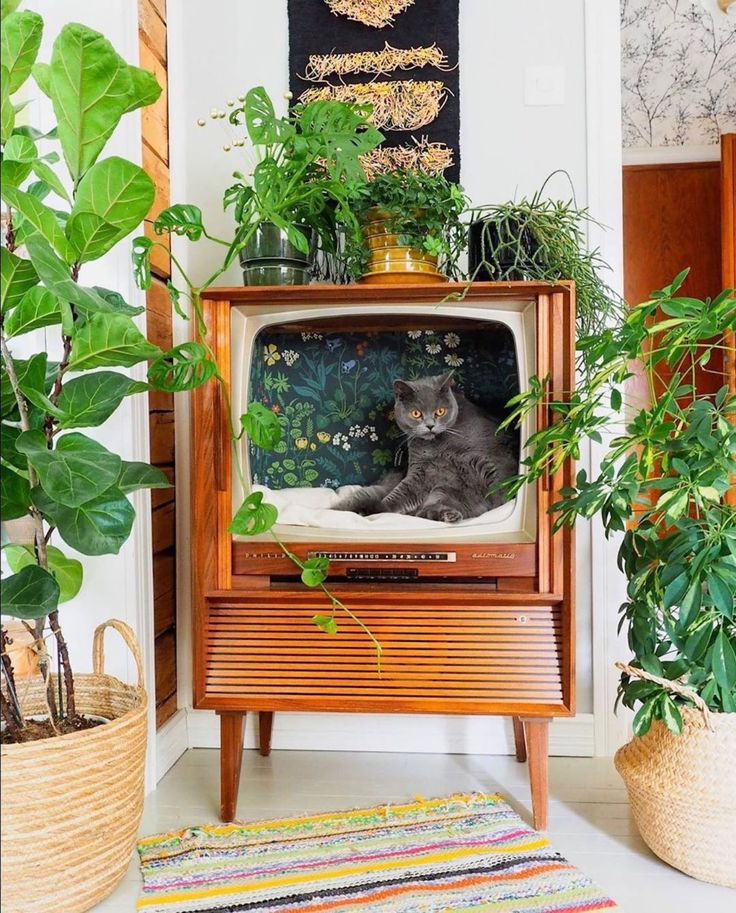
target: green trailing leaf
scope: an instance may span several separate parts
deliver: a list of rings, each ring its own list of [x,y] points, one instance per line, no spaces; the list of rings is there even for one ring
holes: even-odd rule
[[[278,518],[278,512],[276,507],[264,501],[262,492],[252,492],[245,500],[236,513],[229,527],[229,532],[238,535],[251,536],[260,534],[272,528]]]
[[[31,494],[33,503],[57,529],[63,540],[78,552],[93,556],[108,554],[117,554],[129,536],[135,516],[132,505],[118,488],[110,488],[99,497],[76,508],[68,507],[52,500],[41,488],[34,488]]]
[[[19,303],[30,288],[38,284],[39,277],[31,261],[27,259],[22,258],[2,247],[0,251],[0,293],[3,313],[13,308]]]
[[[141,223],[154,203],[155,191],[153,181],[141,168],[119,157],[110,157],[94,164],[79,182],[75,197],[75,201],[67,229],[70,241],[75,244],[74,234],[81,233],[80,241],[89,230],[95,218],[99,224],[107,226],[112,232],[106,243],[107,247],[99,243],[99,252],[92,246],[92,256],[88,253],[83,259],[94,259],[104,253]]]
[[[98,497],[118,482],[122,464],[122,459],[97,442],[78,432],[73,432],[58,438],[54,450],[48,449],[45,435],[40,431],[27,431],[20,435],[16,444],[17,449],[26,456],[35,469],[44,492],[54,500],[67,507],[78,507]]]
[[[35,196],[10,186],[3,186],[2,191],[2,197],[13,209],[17,210],[30,225],[46,239],[67,265],[73,262],[73,256],[64,233],[53,211],[47,207]]]
[[[25,620],[32,620],[45,617],[56,610],[58,606],[60,591],[59,584],[48,571],[34,563],[23,568],[20,572],[5,579],[2,584],[2,610],[4,614]]]
[[[131,254],[136,282],[139,288],[145,290],[149,289],[152,281],[151,268],[151,251],[154,242],[145,236],[141,236],[134,239]]]
[[[71,371],[86,371],[94,368],[119,366],[130,367],[143,361],[155,359],[161,355],[161,350],[148,342],[129,317],[120,314],[98,313],[92,315],[76,333],[72,357],[69,364]]]
[[[268,450],[274,449],[280,441],[283,433],[281,425],[276,414],[260,403],[254,402],[249,404],[247,412],[241,416],[240,422],[249,438],[257,447]]]
[[[139,383],[121,374],[109,371],[100,371],[69,380],[65,383],[58,400],[58,406],[63,415],[60,421],[60,428],[65,429],[81,427],[97,427],[107,420],[116,410],[124,398],[134,392],[139,392],[142,387]]]
[[[10,99],[10,87],[9,72],[5,66],[1,64],[0,69],[0,140],[4,145],[12,134],[15,122],[15,109]]]
[[[61,312],[58,300],[55,295],[43,287],[34,286],[27,291],[17,306],[10,313],[5,322],[5,333],[8,338],[21,335],[43,327],[61,323]]]
[[[133,80],[128,66],[103,35],[83,25],[73,23],[64,26],[54,43],[51,58],[48,86],[58,125],[59,138],[70,175],[76,182],[92,166],[130,105],[133,92]]]
[[[329,559],[325,557],[314,557],[306,560],[302,565],[301,580],[308,587],[313,588],[322,584],[327,578],[329,571]]]
[[[202,213],[198,206],[187,204],[177,204],[162,211],[154,222],[154,231],[159,235],[169,231],[181,236],[186,237],[192,241],[198,241],[204,233],[204,227],[202,221]]]
[[[142,489],[164,489],[172,487],[165,474],[159,469],[147,463],[139,462],[124,462],[116,486],[124,493]]]
[[[729,691],[736,687],[736,653],[734,645],[723,627],[715,638],[712,656],[712,666],[714,678],[720,687]]]
[[[81,562],[75,559],[68,558],[61,550],[54,546],[47,545],[47,557],[49,570],[59,585],[59,604],[64,603],[74,598],[80,591],[83,579],[83,568]],[[18,545],[9,545],[2,548],[9,566],[14,573],[20,572],[23,568],[37,564],[32,547]]]
[[[39,14],[29,11],[16,11],[5,15],[0,23],[0,57],[8,71],[8,81],[10,94],[15,93],[23,84],[29,76],[40,46],[43,32],[43,20]]]
[[[336,620],[332,615],[315,615],[312,619],[313,623],[322,631],[330,635],[336,635],[338,632],[338,628]]]
[[[188,342],[176,346],[164,354],[151,365],[148,372],[148,380],[152,388],[161,392],[172,393],[192,390],[203,385],[217,373],[217,365],[211,358],[206,347],[200,343]]]

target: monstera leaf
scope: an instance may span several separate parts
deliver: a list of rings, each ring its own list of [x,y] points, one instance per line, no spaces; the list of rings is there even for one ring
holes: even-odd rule
[[[259,492],[252,492],[244,501],[236,513],[229,527],[230,532],[237,535],[253,536],[266,531],[274,525],[278,516],[277,508],[273,505],[263,501],[263,494]]]

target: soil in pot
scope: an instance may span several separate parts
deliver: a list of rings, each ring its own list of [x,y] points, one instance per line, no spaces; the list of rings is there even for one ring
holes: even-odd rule
[[[64,718],[59,721],[55,730],[48,719],[27,719],[24,727],[16,731],[11,731],[7,726],[3,726],[0,736],[0,744],[17,744],[47,739],[95,728],[108,722],[104,719],[78,715],[73,718]]]

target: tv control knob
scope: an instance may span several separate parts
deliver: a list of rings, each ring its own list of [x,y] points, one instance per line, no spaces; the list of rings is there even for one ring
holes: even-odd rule
[[[528,616],[524,615],[522,615],[517,617],[517,621],[521,624],[525,624],[529,621]]]

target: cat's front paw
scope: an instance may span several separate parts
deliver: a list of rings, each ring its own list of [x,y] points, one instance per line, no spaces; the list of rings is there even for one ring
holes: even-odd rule
[[[464,519],[462,513],[455,509],[448,508],[440,511],[439,518],[442,522],[451,523],[456,523]]]

